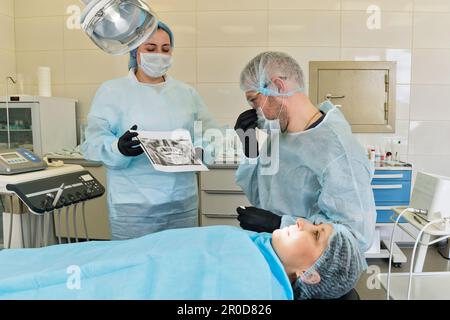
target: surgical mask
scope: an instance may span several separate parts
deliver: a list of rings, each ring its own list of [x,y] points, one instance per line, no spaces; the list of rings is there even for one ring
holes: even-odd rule
[[[258,127],[263,130],[271,131],[272,132],[277,132],[275,131],[281,132],[281,125],[279,117],[281,113],[284,106],[284,102],[280,110],[276,119],[271,120],[267,119],[263,111],[265,107],[268,100],[267,96],[266,99],[262,107],[258,107],[256,110],[258,119]]]
[[[278,119],[270,120],[266,118],[263,112],[263,108],[257,108],[258,124],[258,128],[269,131],[273,132],[279,130],[277,131],[281,131],[281,127],[280,120]]]
[[[141,63],[140,61],[140,66],[146,75],[153,78],[158,78],[166,75],[173,62],[173,57],[169,55],[162,54],[148,53],[140,53]]]

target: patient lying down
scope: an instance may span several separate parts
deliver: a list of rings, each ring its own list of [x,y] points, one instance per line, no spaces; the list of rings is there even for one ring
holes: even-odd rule
[[[272,246],[280,259],[294,288],[296,299],[327,299],[340,298],[351,290],[355,285],[361,274],[367,266],[364,256],[360,251],[355,238],[346,227],[338,224],[325,224],[315,225],[303,219],[298,219],[295,225],[277,230],[273,233]]]
[[[334,224],[313,225],[305,220],[298,220],[295,225],[276,231],[272,234],[248,232],[238,228],[226,226],[170,230],[131,240],[104,242],[89,242],[54,246],[38,249],[4,250],[0,252],[0,299],[172,299],[176,300],[217,299],[259,299],[263,300],[284,299],[338,298],[352,289],[366,265],[363,255],[359,252],[355,239],[345,226]]]

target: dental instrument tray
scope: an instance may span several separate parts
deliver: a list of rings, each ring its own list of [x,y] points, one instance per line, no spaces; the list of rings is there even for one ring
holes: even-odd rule
[[[41,214],[82,202],[92,199],[100,197],[104,194],[105,189],[101,183],[87,171],[83,170],[78,172],[71,173],[15,184],[7,184],[6,189],[15,193],[28,207],[31,211],[37,214]]]

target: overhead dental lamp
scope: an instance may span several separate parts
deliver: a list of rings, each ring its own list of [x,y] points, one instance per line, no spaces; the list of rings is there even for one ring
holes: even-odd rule
[[[148,39],[157,29],[158,23],[158,19],[156,15],[149,7],[146,3],[141,0],[82,0],[86,6],[81,16],[81,20],[82,28],[89,37],[99,48],[108,53],[114,55],[120,55],[128,53],[138,47]]]

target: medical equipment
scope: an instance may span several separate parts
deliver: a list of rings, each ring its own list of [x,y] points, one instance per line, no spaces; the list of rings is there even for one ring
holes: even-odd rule
[[[420,210],[422,214],[427,214],[427,219],[430,221],[443,218],[450,220],[450,178],[442,176],[420,172],[419,172],[417,176],[412,196],[411,207]],[[441,227],[447,229],[445,230],[450,231],[450,223],[448,222]]]
[[[442,223],[447,224],[446,222],[447,218],[441,218],[425,223],[417,222],[416,217],[417,213],[414,213],[417,209],[411,207],[409,208],[402,208],[401,213],[398,213],[400,208],[394,209],[394,210],[398,215],[392,232],[391,241],[391,247],[392,249],[395,233],[397,226],[410,235],[414,239],[416,239],[411,259],[411,263],[408,281],[407,292],[407,299],[410,300],[412,295],[413,282],[413,278],[417,276],[422,270],[427,248],[431,245],[441,242],[450,238],[450,229],[446,229],[442,230],[440,226]],[[411,224],[419,230],[419,234],[416,236],[398,223],[403,217]],[[392,253],[390,259],[389,268],[387,276],[387,300],[389,300],[391,296],[391,269]],[[419,244],[420,244],[418,256],[416,261],[416,254]],[[421,289],[416,286],[417,290],[423,290],[423,288]],[[420,270],[417,269],[419,264]],[[434,239],[430,239],[432,235]]]
[[[59,233],[58,243],[62,243],[61,234],[63,209],[65,209],[65,216],[67,240],[70,244],[69,218],[73,221],[75,239],[78,243],[79,237],[77,226],[77,207],[81,204],[84,233],[84,238],[89,239],[85,215],[85,202],[102,196],[105,191],[104,187],[87,171],[83,167],[75,165],[68,165],[58,168],[49,168],[48,170],[17,175],[0,177],[0,192],[10,197],[8,212],[4,212],[4,225],[9,224],[9,228],[4,228],[5,248],[12,248],[13,234],[20,234],[14,247],[34,247],[47,246],[53,233]],[[19,198],[19,211],[14,203],[14,195]],[[14,223],[17,219],[20,225],[14,229]],[[57,228],[58,232],[53,232],[53,225]],[[25,223],[24,217],[28,218]],[[72,208],[72,215],[69,214]],[[28,232],[25,231],[28,226]]]
[[[47,164],[41,159],[36,155],[30,151],[22,148],[0,152],[0,175],[10,175],[22,173],[27,172],[43,170],[47,168]]]
[[[127,53],[138,47],[152,35],[157,30],[158,20],[157,16],[147,5],[143,0],[82,0],[86,5],[81,17],[82,28],[91,40],[101,49],[109,54],[118,55]]]
[[[444,242],[441,242],[439,245],[439,252],[444,259],[450,260],[450,241],[448,240]]]
[[[411,288],[412,286],[411,300],[450,300],[450,280],[450,272],[426,272],[424,273],[417,273],[413,274]],[[391,280],[390,297],[394,300],[407,300],[407,293],[409,282],[409,273],[395,273],[391,275]],[[376,276],[385,290],[387,287],[387,281],[388,277],[386,273],[381,273]]]
[[[76,105],[77,101],[73,99],[54,97],[49,98],[45,97],[26,95],[12,95],[8,96],[0,96],[0,129],[3,139],[0,143],[0,149],[9,149],[24,148],[31,151],[42,158],[48,153],[54,151],[64,148],[74,148],[77,144]]]

